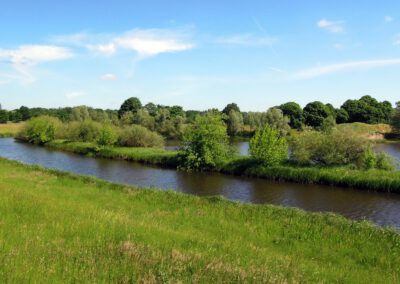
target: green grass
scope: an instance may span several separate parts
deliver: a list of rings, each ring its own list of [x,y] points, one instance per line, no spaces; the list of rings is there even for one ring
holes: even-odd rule
[[[258,283],[262,282],[369,283],[398,283],[400,277],[400,235],[389,229],[380,229],[367,222],[356,222],[331,214],[306,213],[300,210],[264,205],[251,205],[235,203],[218,198],[200,198],[169,191],[139,190],[98,180],[20,164],[0,158],[0,283],[27,283],[88,282],[92,283],[171,282],[251,282]]]
[[[11,137],[15,137],[18,132],[21,131],[24,125],[24,123],[8,123],[6,124],[0,124],[0,138]]]
[[[391,132],[391,128],[390,125],[386,124],[369,124],[357,122],[353,123],[338,124],[337,126],[336,126],[338,130],[346,133],[350,133],[374,140],[384,140],[384,135]]]

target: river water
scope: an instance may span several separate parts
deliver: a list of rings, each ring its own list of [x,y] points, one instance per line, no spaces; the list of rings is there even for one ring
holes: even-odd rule
[[[39,165],[48,168],[52,168],[84,175],[88,175],[115,182],[142,187],[154,187],[166,190],[170,189],[189,194],[204,196],[221,195],[229,199],[237,201],[261,204],[265,203],[300,208],[308,211],[321,212],[334,212],[353,219],[368,219],[382,226],[392,226],[400,229],[400,194],[388,194],[317,185],[306,185],[290,183],[278,183],[260,179],[229,176],[215,173],[187,173],[168,169],[158,168],[131,162],[86,157],[70,153],[56,151],[45,148],[17,142],[9,138],[0,139],[0,156],[30,164]]]

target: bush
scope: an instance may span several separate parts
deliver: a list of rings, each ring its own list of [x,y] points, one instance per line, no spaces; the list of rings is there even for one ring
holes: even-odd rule
[[[335,166],[353,164],[357,164],[368,147],[369,143],[366,139],[357,136],[350,133],[341,132],[337,130],[333,130],[328,133],[323,133],[315,131],[305,131],[293,136],[290,141],[291,155],[291,160],[297,163],[305,165],[316,165]]]
[[[232,153],[232,151],[229,146],[227,131],[227,128],[221,116],[216,114],[209,113],[205,115],[196,117],[194,124],[187,128],[184,134],[183,142],[183,146],[180,150],[178,155],[179,165],[179,169],[190,170],[210,170],[215,168],[219,168],[228,160]]]
[[[278,130],[266,125],[261,129],[257,131],[255,135],[250,141],[250,155],[255,159],[261,161],[264,165],[269,166],[275,166],[279,164],[283,161],[288,158],[288,145],[286,139],[281,136]]]
[[[20,133],[19,137],[25,139],[31,143],[38,144],[44,144],[53,140],[56,138],[56,133],[62,123],[57,118],[46,116],[41,116],[32,119],[28,121],[25,127],[21,133]]]
[[[394,161],[392,157],[386,154],[381,152],[379,153],[374,152],[372,148],[368,146],[368,148],[364,153],[359,162],[358,167],[366,170],[373,169],[379,169],[389,171],[391,171],[395,169]]]
[[[67,125],[66,134],[66,138],[69,140],[73,141],[90,142],[95,142],[98,138],[100,134],[102,128],[101,124],[90,120],[84,120],[86,121],[76,122],[72,122]]]
[[[114,126],[110,125],[104,125],[100,130],[99,136],[98,137],[96,141],[98,145],[103,146],[107,146],[114,145],[116,142],[118,137],[117,132]]]
[[[130,125],[132,126],[125,127],[120,131],[118,141],[118,145],[122,146],[133,147],[164,147],[164,141],[163,137],[155,132],[153,132],[142,126],[138,125]]]

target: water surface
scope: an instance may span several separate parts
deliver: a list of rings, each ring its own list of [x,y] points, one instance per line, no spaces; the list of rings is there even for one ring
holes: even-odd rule
[[[23,143],[16,142],[11,138],[0,139],[0,156],[23,162],[80,174],[93,176],[110,181],[142,187],[155,187],[166,190],[170,189],[189,194],[204,196],[221,195],[232,200],[261,204],[265,203],[300,208],[310,211],[328,211],[338,213],[353,219],[368,219],[380,225],[389,225],[400,229],[400,194],[388,194],[317,185],[305,185],[290,183],[275,183],[263,179],[236,177],[214,173],[191,173],[179,172],[172,169],[163,169],[130,162],[86,157],[70,153],[56,151]]]

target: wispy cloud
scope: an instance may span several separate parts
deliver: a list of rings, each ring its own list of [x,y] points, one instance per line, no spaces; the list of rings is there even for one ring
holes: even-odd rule
[[[394,18],[388,15],[384,17],[384,21],[385,23],[389,23],[394,21]]]
[[[11,64],[14,69],[21,75],[16,78],[20,78],[23,83],[30,83],[35,81],[35,77],[32,73],[31,68],[36,65],[42,63],[47,62],[67,59],[73,57],[73,53],[68,49],[63,47],[51,45],[22,45],[15,49],[0,49],[0,58]]]
[[[324,19],[321,20],[317,22],[317,26],[322,29],[324,29],[332,33],[340,33],[344,31],[344,21],[331,21]]]
[[[400,65],[400,58],[398,59],[390,59],[376,60],[354,61],[341,63],[321,66],[315,67],[310,68],[301,70],[295,73],[293,77],[295,79],[306,79],[313,78],[325,75],[332,73],[357,69],[363,69],[381,67],[393,65]]]
[[[266,36],[257,36],[253,34],[249,33],[245,33],[247,34],[242,34],[227,36],[217,38],[217,43],[224,44],[232,45],[251,46],[270,46],[276,43],[277,39],[272,37]]]
[[[84,92],[80,91],[72,91],[70,92],[66,92],[64,95],[66,98],[71,99],[84,96],[87,95]]]
[[[101,76],[101,80],[108,81],[112,81],[117,79],[117,76],[114,74],[112,74],[108,73],[110,74],[105,74]]]

